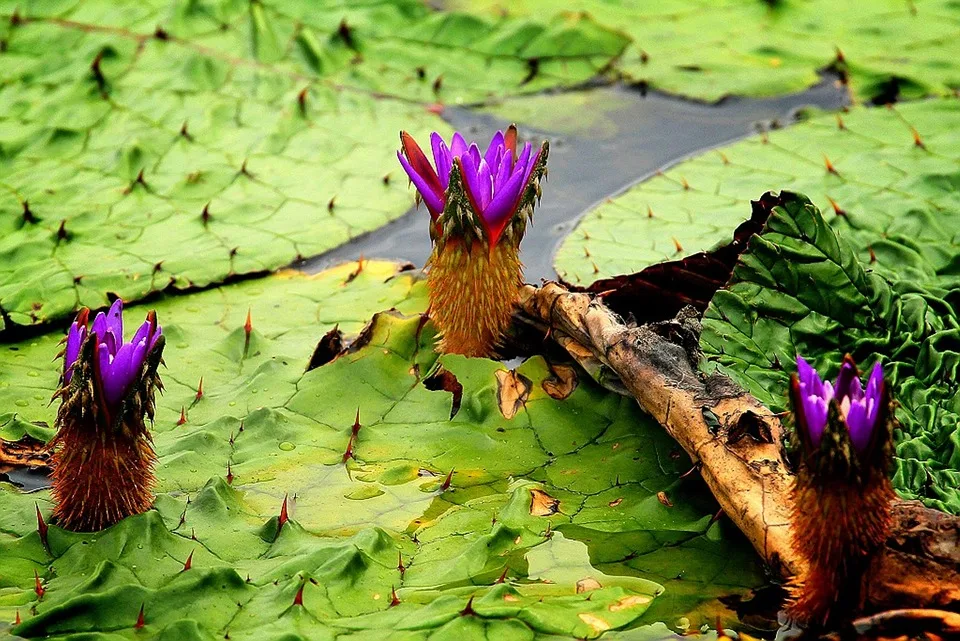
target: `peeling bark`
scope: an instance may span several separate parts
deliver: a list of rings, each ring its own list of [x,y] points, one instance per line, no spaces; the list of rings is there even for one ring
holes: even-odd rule
[[[704,479],[725,512],[776,574],[785,578],[801,571],[803,561],[792,549],[790,516],[794,478],[783,449],[785,430],[778,417],[726,377],[698,372],[699,323],[696,311],[681,312],[675,320],[629,328],[610,310],[587,293],[571,293],[555,283],[548,283],[541,288],[526,286],[521,293],[522,320],[539,324],[595,378],[609,388],[635,397],[643,409],[661,424],[699,466]],[[960,519],[926,508],[915,502],[898,501],[893,505],[895,526],[886,546],[870,566],[868,610],[913,607],[960,608]]]

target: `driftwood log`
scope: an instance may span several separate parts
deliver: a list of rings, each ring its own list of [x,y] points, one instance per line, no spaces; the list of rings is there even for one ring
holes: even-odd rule
[[[727,378],[720,375],[703,375],[698,368],[699,321],[696,312],[680,313],[675,320],[630,327],[591,294],[570,292],[553,282],[538,288],[526,285],[520,300],[521,319],[547,330],[552,338],[602,384],[635,397],[643,409],[661,424],[699,466],[701,474],[727,516],[744,533],[772,570],[785,579],[799,571],[803,562],[792,550],[790,516],[794,478],[783,447],[785,431],[780,418]],[[916,607],[960,610],[960,519],[925,507],[914,501],[899,501],[894,504],[895,525],[883,551],[874,559],[867,581],[867,612]]]

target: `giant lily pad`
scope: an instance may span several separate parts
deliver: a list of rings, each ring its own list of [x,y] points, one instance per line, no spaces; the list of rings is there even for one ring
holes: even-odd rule
[[[47,519],[51,508],[46,491],[26,495],[0,482],[0,621],[24,620],[12,631],[27,638],[97,632],[123,638],[281,638],[285,636],[411,639],[487,634],[499,639],[593,638],[622,627],[685,616],[695,625],[715,622],[714,613],[732,616],[715,598],[743,594],[763,581],[752,549],[728,522],[714,519],[715,503],[696,477],[679,478],[691,462],[668,436],[628,399],[604,390],[571,368],[533,356],[513,371],[500,362],[435,354],[432,324],[422,322],[426,286],[417,271],[400,271],[391,263],[346,264],[314,277],[284,274],[160,300],[155,304],[167,338],[165,393],[159,400],[154,439],[159,458],[156,509],[97,534],[72,534],[50,524],[45,548],[37,528],[35,504]],[[42,437],[54,411],[44,403],[56,384],[58,363],[51,363],[59,333],[1,347],[0,413],[6,416],[2,438],[16,438],[28,429]],[[375,313],[375,317],[350,350],[305,373],[316,341],[336,324],[350,337]],[[453,377],[460,386],[457,392],[444,391],[438,380]],[[143,306],[126,309],[131,319],[143,314]],[[35,569],[41,581],[42,599],[35,590]],[[145,625],[135,629],[142,604]]]
[[[958,206],[956,184],[957,160],[956,130],[960,122],[960,103],[955,98],[900,105],[894,109],[856,108],[840,115],[822,115],[786,129],[761,135],[698,156],[644,182],[590,212],[559,248],[555,266],[565,281],[585,285],[600,278],[639,271],[649,266],[729,243],[737,225],[750,216],[750,200],[769,190],[788,189],[806,194],[828,215],[831,226],[846,237],[860,260],[876,270],[928,280],[953,276],[960,220],[953,214]]]
[[[320,3],[149,2],[123,7],[107,0],[39,2],[2,1],[0,11],[0,328],[54,321],[81,305],[100,307],[114,294],[131,301],[171,286],[182,289],[219,282],[234,275],[271,270],[337,246],[402,214],[413,203],[393,154],[401,128],[423,137],[430,129],[446,129],[441,120],[417,103],[477,101],[485,97],[581,83],[594,75],[624,48],[627,39],[588,20],[559,19],[550,24],[518,20],[485,21],[465,14],[435,13],[413,0],[349,3],[332,0]]]
[[[584,0],[560,5],[550,0],[447,0],[444,5],[495,15],[551,18],[559,14],[573,16],[582,11],[602,24],[623,30],[633,40],[616,68],[630,80],[665,92],[713,102],[729,95],[766,96],[797,92],[818,82],[820,70],[831,69],[848,81],[855,99],[885,101],[901,96],[908,98],[951,93],[960,83],[951,47],[960,31],[960,15],[950,0],[919,3],[889,0],[840,6],[827,0],[797,3],[787,2],[674,0],[652,3],[599,0]]]
[[[732,377],[777,412],[785,409],[785,390],[798,353],[812,361],[822,371],[837,372],[843,353],[851,353],[864,367],[880,360],[899,406],[896,413],[902,427],[896,431],[896,458],[895,487],[904,497],[921,499],[930,506],[960,514],[960,444],[957,439],[960,414],[957,410],[958,323],[955,306],[950,303],[956,291],[943,285],[918,281],[909,272],[899,280],[887,270],[874,271],[858,259],[855,246],[829,225],[815,206],[805,197],[783,192],[783,205],[774,209],[763,233],[754,237],[733,274],[729,288],[718,292],[704,316],[702,346],[711,366]]]

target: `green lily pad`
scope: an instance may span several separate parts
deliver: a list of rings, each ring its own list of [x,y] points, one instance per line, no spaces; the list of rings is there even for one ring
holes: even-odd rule
[[[633,40],[615,68],[632,82],[673,94],[712,102],[729,95],[770,96],[797,92],[818,83],[820,69],[829,68],[844,74],[855,100],[914,98],[930,95],[949,95],[960,83],[960,77],[950,47],[960,32],[960,14],[949,0],[919,3],[892,0],[841,6],[822,0],[801,3],[781,2],[674,0],[652,3],[588,0],[562,5],[546,0],[447,0],[445,6],[493,15],[532,17],[548,20],[558,15],[588,15],[600,24],[621,30]]]
[[[58,320],[80,306],[103,307],[113,295],[132,301],[168,288],[203,287],[239,275],[273,270],[302,257],[320,254],[402,215],[414,201],[395,158],[398,131],[406,129],[419,138],[448,126],[418,102],[476,102],[488,97],[579,84],[592,77],[626,46],[626,38],[585,18],[544,23],[520,20],[486,20],[464,14],[432,12],[416,1],[285,3],[205,1],[174,6],[157,0],[125,8],[107,0],[41,2],[0,1],[0,271],[0,325],[29,325]]]
[[[873,269],[902,277],[911,274],[925,282],[954,276],[960,226],[954,213],[960,205],[956,190],[957,128],[960,124],[960,101],[954,98],[899,105],[896,109],[856,108],[840,115],[821,115],[794,126],[706,152],[644,182],[593,210],[563,242],[554,261],[558,272],[568,282],[585,285],[604,277],[636,272],[656,263],[673,260],[731,242],[734,228],[750,216],[750,200],[767,191],[784,189],[807,194],[828,217],[831,227],[844,235],[860,260]]]
[[[798,353],[812,362],[819,371],[835,376],[844,353],[851,353],[864,369],[880,361],[898,407],[896,415],[901,425],[895,432],[896,448],[894,486],[904,498],[919,499],[931,507],[960,514],[960,464],[958,372],[958,321],[954,304],[955,284],[917,281],[908,270],[901,279],[860,261],[847,235],[832,228],[808,198],[784,191],[782,207],[775,207],[762,234],[751,239],[747,252],[742,255],[727,289],[717,292],[704,317],[701,344],[711,369],[719,369],[745,387],[776,412],[786,410],[786,389]]]
[[[433,325],[422,321],[427,289],[419,273],[385,263],[348,264],[313,277],[288,273],[155,302],[167,338],[165,392],[159,399],[154,439],[159,458],[155,509],[98,534],[70,534],[50,524],[47,550],[37,534],[35,505],[47,519],[51,510],[47,491],[24,494],[0,482],[0,621],[24,620],[13,632],[26,637],[65,638],[85,630],[125,638],[234,638],[333,637],[420,639],[486,633],[502,639],[594,638],[608,631],[686,616],[697,625],[715,622],[719,596],[745,594],[764,581],[758,560],[743,537],[727,521],[712,522],[717,507],[700,480],[680,477],[692,463],[661,428],[641,413],[633,400],[605,391],[584,375],[574,389],[561,393],[547,384],[552,371],[543,357],[530,358],[512,372],[501,362],[435,354]],[[0,346],[0,412],[13,412],[18,422],[51,421],[54,409],[42,403],[15,404],[56,386],[58,363],[51,362],[60,334]],[[359,344],[326,364],[305,372],[316,341],[336,324],[350,337],[377,311],[394,308],[376,315]],[[441,367],[464,387],[455,411],[453,395],[426,383]],[[128,321],[143,315],[144,306],[128,306]],[[45,594],[37,599],[33,570],[40,576]],[[133,630],[142,603],[146,626]],[[249,309],[253,327],[249,340],[243,326]],[[517,396],[500,392],[513,384],[521,387]],[[359,430],[350,444],[359,409]],[[284,502],[289,521],[279,519]]]

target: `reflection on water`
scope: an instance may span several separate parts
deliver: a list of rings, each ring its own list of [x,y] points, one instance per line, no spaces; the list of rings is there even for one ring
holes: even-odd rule
[[[588,209],[643,179],[695,153],[739,139],[762,129],[793,123],[799,110],[809,106],[835,110],[846,104],[846,93],[831,81],[826,81],[803,93],[767,99],[728,99],[714,105],[681,100],[657,94],[642,95],[636,90],[618,86],[598,88],[582,92],[519,98],[482,111],[448,106],[442,116],[467,136],[486,142],[495,130],[517,120],[524,137],[551,140],[549,171],[542,202],[520,248],[528,282],[556,278],[552,258],[558,244]],[[363,257],[407,260],[422,267],[430,252],[426,210],[421,208],[343,246],[298,265],[311,274],[338,263]]]

